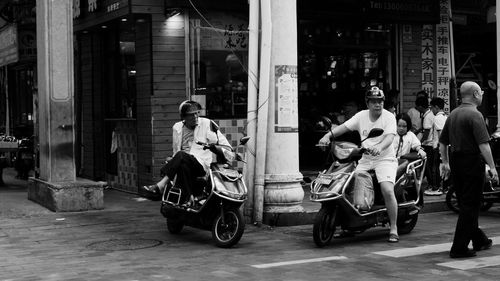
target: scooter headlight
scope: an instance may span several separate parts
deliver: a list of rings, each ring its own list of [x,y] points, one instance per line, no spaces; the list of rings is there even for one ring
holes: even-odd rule
[[[231,162],[235,160],[236,158],[236,157],[235,153],[229,150],[223,149],[223,152],[224,156],[228,162]]]

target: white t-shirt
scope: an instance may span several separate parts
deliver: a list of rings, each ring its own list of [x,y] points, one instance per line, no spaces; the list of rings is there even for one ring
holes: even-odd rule
[[[434,115],[430,109],[428,109],[423,115],[423,122],[422,120],[424,130],[431,130],[433,125],[434,119]],[[426,140],[422,140],[422,145],[424,145],[431,146],[432,144],[431,140],[429,139],[430,133],[429,134]]]
[[[429,143],[431,143],[433,148],[437,148],[439,143],[439,134],[440,132],[444,127],[447,117],[443,111],[440,111],[435,115],[432,127],[428,137]]]
[[[362,143],[363,147],[371,147],[380,143],[386,135],[396,135],[397,125],[395,116],[390,112],[384,109],[383,109],[380,117],[374,122],[371,121],[369,115],[369,110],[364,110],[357,113],[343,124],[350,130],[358,132],[362,140],[366,138],[371,129],[376,128],[380,128],[384,130],[384,133],[378,137],[367,139]],[[362,157],[371,160],[393,158],[395,157],[395,152],[393,146],[389,145],[385,150],[381,151],[380,156],[373,156],[365,153]]]
[[[394,137],[393,144],[394,151],[396,152],[396,157],[399,158],[399,157],[408,153],[412,150],[416,150],[417,147],[421,145],[421,143],[417,137],[413,132],[409,131],[405,134],[406,135],[400,136],[399,134]]]

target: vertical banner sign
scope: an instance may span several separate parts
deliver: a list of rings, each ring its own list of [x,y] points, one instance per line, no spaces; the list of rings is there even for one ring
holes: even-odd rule
[[[451,75],[450,39],[449,19],[450,11],[450,0],[440,0],[440,23],[436,25],[436,60],[437,64],[436,75],[436,96],[442,98],[445,102],[444,112],[449,113],[450,107],[450,90],[449,86]]]
[[[275,68],[275,132],[283,133],[294,132],[298,132],[298,104],[297,100],[298,92],[297,65],[277,65]]]
[[[426,91],[430,96],[434,96],[434,30],[433,25],[423,25],[422,30],[422,45],[421,49],[422,67],[422,90]]]

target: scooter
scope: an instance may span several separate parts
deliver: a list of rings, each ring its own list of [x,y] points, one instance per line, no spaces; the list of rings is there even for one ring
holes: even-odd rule
[[[374,189],[374,205],[364,210],[358,208],[353,202],[353,188],[360,188],[355,186],[355,169],[358,161],[367,150],[351,142],[331,142],[331,151],[334,160],[329,168],[319,173],[316,179],[311,182],[311,201],[321,203],[321,207],[314,220],[313,231],[314,242],[319,248],[328,245],[333,237],[337,227],[351,234],[360,233],[372,227],[389,225],[389,219],[380,189],[374,173],[370,173]],[[419,213],[423,205],[421,185],[427,158],[420,159],[414,152],[401,157],[402,161],[398,168],[395,186],[395,193],[398,204],[398,218],[397,222],[399,235],[411,232],[417,223]],[[383,135],[383,130],[374,128],[361,143],[367,139]],[[327,121],[325,125],[331,130],[331,123]]]
[[[240,173],[234,165],[239,161],[244,162],[242,156],[229,146],[211,143],[196,142],[215,154],[217,161],[211,164],[207,177],[200,177],[196,179],[198,189],[202,190],[202,196],[196,202],[194,206],[188,206],[182,204],[185,197],[182,193],[182,189],[173,182],[169,183],[162,196],[161,212],[166,219],[168,231],[173,234],[179,234],[185,225],[205,230],[211,230],[212,238],[217,247],[228,248],[238,243],[244,232],[245,223],[240,208],[247,198],[247,188]],[[241,138],[239,146],[246,144],[250,137]]]
[[[500,203],[500,187],[499,183],[494,183],[487,177],[484,184],[483,189],[483,199],[480,207],[480,211],[486,211],[490,209],[494,203]],[[446,194],[446,203],[449,209],[456,213],[459,213],[459,207],[457,198],[456,193],[452,185],[450,185]],[[496,159],[500,156],[500,135],[496,134],[492,134],[490,141],[490,146],[495,160],[497,172],[500,168],[498,165],[500,159]],[[488,174],[490,169],[488,165],[486,165],[486,175]]]

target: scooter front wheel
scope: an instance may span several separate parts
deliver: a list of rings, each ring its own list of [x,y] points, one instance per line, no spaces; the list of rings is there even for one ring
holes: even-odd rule
[[[212,228],[212,237],[216,245],[217,246],[223,248],[229,248],[233,246],[238,243],[241,238],[243,234],[245,224],[241,212],[237,209],[228,209],[223,211],[223,214],[218,214],[213,223]]]
[[[317,214],[314,221],[313,230],[313,236],[315,244],[319,247],[323,247],[329,244],[334,234],[335,230],[335,223],[337,212],[336,206],[332,206],[328,207],[322,206],[322,207]]]
[[[417,214],[411,215],[403,220],[399,221],[399,219],[397,225],[399,234],[407,234],[411,232],[414,228],[415,227],[418,220],[418,212]]]

